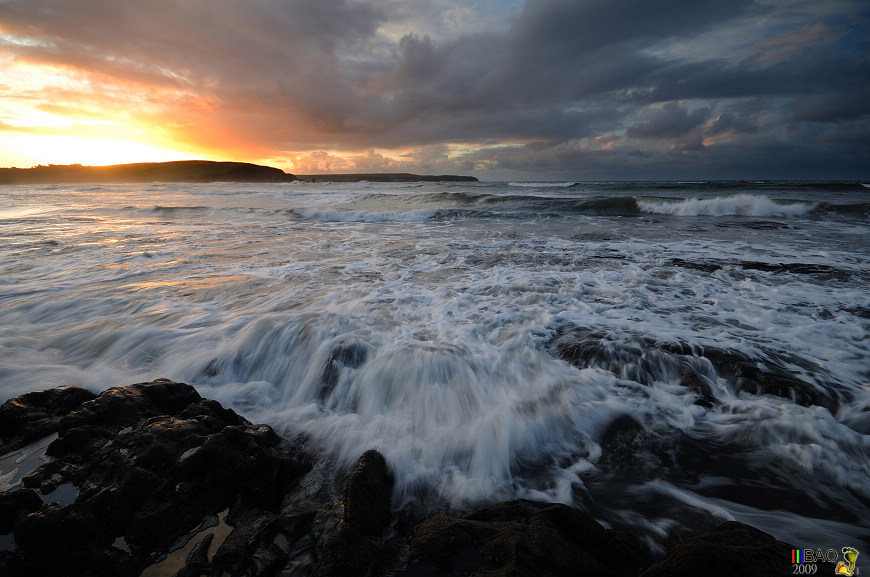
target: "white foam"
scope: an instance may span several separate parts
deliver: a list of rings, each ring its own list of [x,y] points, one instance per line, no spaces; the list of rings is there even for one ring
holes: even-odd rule
[[[286,433],[306,432],[335,467],[325,467],[305,482],[329,484],[328,471],[346,471],[365,449],[380,448],[396,473],[396,505],[424,502],[460,506],[517,496],[585,505],[599,498],[585,487],[602,465],[601,433],[617,416],[630,415],[654,436],[682,435],[727,445],[738,440],[779,470],[790,468],[826,485],[829,497],[838,489],[870,496],[870,450],[863,425],[870,398],[867,388],[867,290],[861,276],[870,266],[866,228],[854,223],[840,235],[810,220],[787,230],[701,228],[694,219],[636,219],[585,216],[544,222],[490,219],[438,220],[442,190],[385,196],[375,189],[302,186],[189,186],[151,191],[119,187],[64,197],[87,207],[61,209],[68,221],[15,222],[6,229],[11,241],[0,246],[0,378],[6,396],[57,384],[76,384],[99,388],[166,377],[195,384],[201,393]],[[757,359],[776,352],[794,376],[822,388],[836,384],[850,395],[835,415],[777,397],[736,394],[707,367],[715,408],[695,406],[697,395],[680,385],[680,363],[650,348],[649,342],[686,343],[699,354],[707,347],[728,349]],[[809,201],[784,205],[765,197],[741,196],[653,203],[652,209],[696,216],[708,214],[801,215],[814,205]],[[580,369],[554,358],[548,342],[566,327],[584,327],[607,334],[600,350],[612,352],[617,375],[606,365]],[[838,273],[830,276],[744,269],[743,262],[823,264]],[[154,205],[208,207],[176,217],[149,212]],[[632,364],[617,357],[619,345],[638,347],[645,356]],[[668,497],[699,508],[689,487],[677,487]],[[649,520],[650,530],[661,534],[672,520]],[[488,194],[512,194],[508,186],[489,186]]]

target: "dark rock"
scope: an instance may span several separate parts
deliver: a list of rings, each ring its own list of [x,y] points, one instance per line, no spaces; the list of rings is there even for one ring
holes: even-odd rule
[[[21,489],[19,490],[10,492],[0,491],[0,534],[4,535],[11,533],[18,520],[29,514],[39,510],[43,504],[42,499],[33,491],[29,489]]]
[[[52,389],[28,393],[8,400],[0,407],[0,454],[11,452],[58,430],[60,419],[85,402],[95,398],[94,394],[84,389],[71,386],[63,386]]]
[[[89,506],[74,503],[66,507],[51,504],[20,520],[15,527],[14,532],[16,551],[33,574],[78,575],[101,563],[95,559],[99,552],[110,546],[114,538],[103,524],[99,522],[98,515]]]
[[[635,539],[624,533],[605,529],[590,517],[578,510],[561,504],[547,504],[518,500],[495,505],[462,519],[444,516],[433,517],[416,526],[409,550],[409,564],[397,575],[410,576],[466,575],[478,574],[507,575],[568,576],[583,575],[637,576],[649,561],[645,549]]]
[[[281,528],[274,543],[281,543],[282,538],[287,545],[283,548],[287,554],[288,560],[282,575],[311,575],[321,558],[326,542],[343,516],[343,508],[340,502],[331,502],[314,509],[301,510],[293,506],[285,509],[285,513],[281,517]],[[310,503],[302,506],[311,507]]]
[[[679,258],[673,258],[668,261],[669,266],[677,266],[697,270],[704,272],[711,273],[721,269],[722,265],[716,262],[706,261],[689,261]]]
[[[642,424],[629,415],[619,415],[605,429],[598,441],[602,449],[602,455],[599,467],[609,479],[617,480],[621,483],[643,482],[652,478],[654,471],[662,464],[658,455],[659,451],[653,450],[657,441],[651,431],[644,428]]]
[[[9,566],[20,574],[95,575],[137,575],[205,518],[228,506],[237,526],[222,549],[220,568],[228,573],[262,574],[253,567],[277,567],[283,558],[267,544],[278,525],[276,515],[288,487],[311,467],[309,456],[299,447],[293,447],[266,425],[255,426],[215,402],[203,399],[190,385],[162,380],[110,389],[74,409],[60,419],[57,439],[48,448],[55,458],[22,480],[30,487],[62,482],[74,484],[80,491],[74,503],[67,506],[27,504],[32,513],[22,518],[11,505],[6,510],[12,521],[16,548]],[[251,520],[253,512],[270,520],[271,536]],[[199,570],[203,556],[193,556],[187,571]],[[129,553],[111,545],[120,537],[124,537]],[[13,399],[9,406],[23,404]],[[234,542],[246,544],[233,549]]]
[[[745,270],[754,270],[778,274],[782,273],[816,275],[824,279],[834,279],[844,281],[849,281],[852,275],[849,271],[836,268],[828,265],[804,263],[768,263],[757,261],[737,261],[724,263]],[[696,270],[709,273],[715,272],[723,268],[723,263],[709,260],[695,261],[689,261],[679,258],[672,258],[667,261],[669,265]],[[775,224],[774,229],[779,227]]]
[[[391,520],[390,502],[393,478],[387,468],[385,458],[378,451],[370,450],[362,455],[348,480],[343,501],[344,515],[327,540],[321,558],[314,571],[315,577],[325,577],[334,575],[357,576],[376,575],[391,553],[391,547],[380,538]]]
[[[679,384],[684,387],[693,392],[697,397],[694,404],[707,408],[712,408],[717,402],[708,378],[689,368],[685,368],[681,371]]]
[[[230,574],[239,567],[248,566],[248,575],[256,576],[263,575],[275,575],[288,560],[288,555],[273,543],[280,528],[280,520],[277,515],[249,509],[245,515],[234,523],[234,529],[217,551],[211,566],[211,574],[220,575],[225,572]]]
[[[195,544],[186,559],[185,566],[176,575],[176,577],[198,577],[203,573],[207,571],[210,565],[208,557],[208,551],[214,539],[214,535],[210,533],[204,537],[201,541]]]
[[[700,575],[711,577],[789,575],[793,575],[793,567],[790,562],[792,546],[779,541],[770,535],[749,526],[736,522],[726,522],[707,532],[688,539],[676,547],[661,560],[653,565],[643,573],[641,577],[694,577]],[[825,566],[818,574],[833,574],[833,566],[829,569]]]
[[[550,343],[555,356],[579,368],[597,368],[611,372],[617,377],[648,385],[657,380],[677,382],[697,395],[696,404],[710,408],[718,403],[711,383],[721,376],[734,391],[759,395],[768,394],[791,400],[802,406],[822,406],[835,415],[842,403],[851,401],[850,393],[835,383],[813,384],[797,376],[787,365],[793,364],[811,371],[818,369],[801,358],[780,359],[772,355],[754,358],[735,350],[710,347],[694,347],[681,343],[659,343],[651,339],[622,338],[599,331],[566,326]]]
[[[151,383],[143,383],[109,389],[64,417],[60,420],[59,439],[50,445],[47,453],[51,456],[60,457],[71,451],[88,454],[93,453],[110,441],[122,430],[138,425],[145,419],[165,415],[173,415],[193,403],[197,403],[203,400],[191,385],[175,383],[164,379],[159,379]]]
[[[835,415],[842,401],[847,401],[846,392],[832,387],[817,386],[797,377],[780,363],[773,359],[755,359],[737,351],[713,348],[704,348],[703,356],[709,359],[719,375],[725,378],[736,392],[744,391],[753,394],[767,394],[788,399],[802,406],[822,406]]]
[[[358,368],[365,362],[368,356],[368,349],[364,344],[357,342],[347,342],[339,345],[332,351],[321,372],[321,387],[318,396],[321,401],[325,401],[334,388],[338,381],[342,367]]]
[[[602,527],[592,517],[572,507],[519,500],[494,505],[462,518],[440,514],[421,521],[406,511],[395,524],[390,504],[394,480],[383,456],[375,450],[364,453],[347,479],[341,504],[333,500],[336,486],[307,493],[308,485],[296,482],[312,465],[302,438],[284,439],[267,426],[255,426],[218,403],[200,397],[191,386],[163,380],[107,390],[94,399],[64,389],[57,394],[85,400],[64,402],[49,393],[6,401],[15,426],[4,423],[13,438],[27,438],[53,418],[59,437],[51,446],[56,458],[22,479],[25,485],[43,490],[71,482],[80,492],[70,505],[45,504],[32,489],[0,493],[0,534],[12,532],[14,549],[0,552],[0,573],[5,577],[39,575],[136,577],[153,564],[172,555],[177,568],[176,577],[374,576],[543,575],[638,575],[648,566],[645,576],[791,574],[790,546],[739,522],[717,526],[706,518],[686,521],[687,531],[716,527],[683,542],[654,566],[643,544],[626,533]],[[662,469],[691,478],[702,470],[745,470],[739,451],[733,454],[686,437],[660,437],[629,415],[615,418],[598,440],[603,450],[598,490],[619,491]],[[657,353],[687,356],[678,367],[693,367],[702,375],[710,363],[694,350],[667,351],[662,346]],[[607,338],[592,334],[578,350],[578,358],[596,359],[591,342]],[[776,496],[759,490],[759,498],[776,505]],[[618,353],[638,358],[631,343]],[[343,365],[356,362],[353,357],[336,357]],[[216,512],[228,510],[221,525]],[[714,354],[711,363],[729,364]],[[697,385],[702,401],[705,378]]]
[[[756,261],[743,261],[738,264],[745,270],[757,270],[765,272],[800,274],[807,274],[824,275],[830,278],[838,278],[842,280],[847,280],[849,276],[848,271],[842,271],[828,265],[819,264],[797,263],[768,263]]]
[[[356,527],[362,536],[379,536],[391,520],[390,503],[393,478],[387,467],[384,457],[376,450],[369,450],[362,455],[348,479],[344,501],[344,515],[343,522]]]

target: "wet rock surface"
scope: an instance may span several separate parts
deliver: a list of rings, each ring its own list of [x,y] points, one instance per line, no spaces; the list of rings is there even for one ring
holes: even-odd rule
[[[60,419],[86,401],[91,400],[96,396],[87,390],[70,386],[64,386],[56,388],[28,393],[7,401],[0,406],[0,444],[4,453],[12,451],[58,430]]]
[[[393,481],[383,456],[375,450],[369,450],[362,455],[348,480],[343,501],[343,516],[325,543],[322,557],[314,572],[315,577],[326,577],[335,575],[356,576],[379,575],[391,556],[395,556],[396,544],[385,541],[382,537],[391,520],[390,500]]]
[[[408,567],[398,574],[407,576],[438,575],[466,575],[480,571],[486,575],[525,575],[558,576],[589,575],[636,576],[650,562],[644,548],[632,537],[623,532],[607,530],[581,511],[561,504],[547,504],[518,500],[495,505],[463,518],[439,516],[428,519],[417,527],[411,543]]]
[[[48,494],[59,484],[70,483],[79,490],[74,502],[66,506],[50,503],[27,515],[11,514],[15,549],[5,555],[3,575],[81,575],[88,571],[98,575],[137,575],[171,551],[174,545],[207,517],[227,507],[237,530],[246,535],[244,546],[229,538],[214,557],[214,567],[232,572],[252,562],[247,548],[263,540],[268,528],[262,517],[278,511],[287,488],[312,467],[303,449],[278,436],[269,426],[252,424],[214,401],[204,399],[189,385],[162,380],[111,389],[80,404],[57,421],[58,437],[45,451],[53,459],[22,478],[23,486]],[[14,439],[23,436],[32,419],[21,418],[9,428]],[[22,406],[19,399],[6,402],[5,406]],[[28,499],[30,510],[35,503]]]
[[[21,482],[0,493],[0,537],[12,546],[0,547],[0,574],[10,577],[35,575],[98,576],[325,576],[592,575],[712,575],[705,552],[713,551],[732,575],[777,574],[790,547],[748,526],[730,522],[684,542],[657,563],[640,542],[628,533],[604,528],[588,515],[570,506],[518,500],[497,504],[465,516],[437,515],[421,519],[398,515],[390,507],[393,479],[388,462],[376,451],[366,451],[348,476],[341,501],[304,485],[315,460],[302,439],[283,439],[266,425],[254,425],[217,402],[202,398],[190,385],[161,380],[109,389],[97,396],[69,386],[7,400],[2,409],[0,456],[19,449],[23,440],[54,432],[58,435],[45,451],[53,458],[22,477]],[[59,485],[73,485],[78,492],[68,505],[44,501]],[[612,442],[630,445],[643,428],[635,424],[632,435],[614,432]]]
[[[696,404],[709,408],[718,403],[715,392],[716,383],[721,378],[734,394],[772,395],[790,400],[801,406],[822,406],[835,415],[841,405],[851,400],[849,393],[831,382],[825,387],[818,386],[801,377],[792,367],[798,367],[812,373],[819,369],[798,358],[777,358],[772,355],[756,358],[732,349],[709,347],[697,347],[681,343],[660,343],[647,339],[622,338],[605,332],[575,327],[564,327],[551,343],[551,349],[555,356],[579,368],[596,368],[608,371],[618,377],[647,385],[657,380],[679,383],[697,396]]]

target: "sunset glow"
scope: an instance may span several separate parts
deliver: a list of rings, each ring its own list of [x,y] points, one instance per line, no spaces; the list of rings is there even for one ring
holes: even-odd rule
[[[818,546],[855,564],[870,528],[870,0],[0,0],[0,577],[132,577],[245,575],[311,577],[458,575],[808,575],[817,565],[788,562],[788,548]]]
[[[196,3],[169,1],[156,10],[147,4],[76,0],[60,4],[39,0],[0,1],[0,166],[77,163],[94,164],[182,159],[233,160],[269,164],[292,172],[351,171],[486,172],[492,177],[511,178],[545,172],[557,177],[617,178],[695,176],[865,177],[870,149],[870,32],[856,0],[816,3],[747,1],[729,8],[710,0],[641,11],[632,26],[616,25],[625,17],[618,3],[544,1],[403,3],[402,11],[386,0],[367,3],[337,0],[315,5],[305,1],[248,3],[229,0],[204,8]]]

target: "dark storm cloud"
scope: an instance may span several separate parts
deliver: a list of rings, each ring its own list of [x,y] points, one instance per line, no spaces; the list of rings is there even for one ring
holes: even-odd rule
[[[437,14],[444,22],[483,4],[448,0],[417,2],[330,0],[165,0],[133,3],[104,0],[0,0],[0,43],[17,58],[89,71],[106,79],[195,93],[211,102],[207,110],[181,110],[177,122],[203,126],[199,139],[218,132],[277,151],[356,150],[403,148],[418,150],[415,162],[497,171],[544,171],[616,177],[621,170],[653,177],[661,168],[702,167],[712,174],[737,173],[743,166],[766,168],[771,176],[787,176],[793,167],[807,166],[803,154],[853,174],[866,173],[870,119],[870,17],[860,0],[733,0],[528,0],[522,8],[499,19],[495,13],[477,14],[501,25],[444,28],[421,21]],[[443,148],[450,143],[474,144],[450,156]]]
[[[713,135],[717,135],[725,133],[748,134],[757,132],[758,128],[750,119],[743,118],[731,112],[726,112],[718,117],[712,125],[709,132]]]
[[[702,125],[710,115],[710,108],[704,108],[688,111],[675,102],[668,102],[662,108],[651,120],[631,128],[627,131],[627,135],[643,138],[667,138],[683,136]]]

